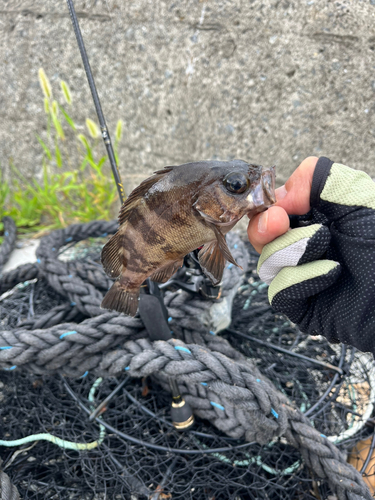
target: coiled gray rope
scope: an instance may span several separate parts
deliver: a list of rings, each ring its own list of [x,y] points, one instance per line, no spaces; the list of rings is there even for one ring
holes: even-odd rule
[[[106,280],[97,269],[89,271],[82,265],[61,262],[56,259],[58,248],[75,238],[81,239],[77,225],[50,237],[38,252],[39,265],[25,268],[27,272],[46,277],[50,285],[72,302],[68,305],[91,317],[81,323],[64,323],[41,329],[21,328],[0,332],[0,346],[8,348],[0,350],[0,367],[9,370],[23,368],[35,373],[59,372],[72,377],[82,376],[88,370],[104,376],[118,375],[124,373],[137,377],[152,375],[168,390],[167,378],[172,376],[177,379],[182,393],[197,415],[209,420],[218,428],[233,437],[264,443],[281,436],[300,451],[307,465],[321,478],[327,479],[339,500],[355,500],[372,497],[359,473],[345,461],[344,455],[312,426],[304,415],[292,406],[289,402],[257,368],[220,337],[210,334],[210,317],[207,313],[212,304],[184,292],[167,292],[165,300],[171,320],[170,324],[175,339],[168,342],[150,342],[140,319],[100,310],[99,303]],[[229,296],[233,287],[237,288],[241,274],[237,268],[228,266],[225,271],[222,296]],[[228,243],[235,258],[246,269],[246,250],[237,236],[232,234],[228,238]],[[4,275],[3,287],[8,287],[21,276],[14,273],[10,276]],[[103,222],[92,227],[97,237],[103,232]],[[84,237],[91,236],[88,225],[84,225]],[[103,284],[96,288],[97,281]]]

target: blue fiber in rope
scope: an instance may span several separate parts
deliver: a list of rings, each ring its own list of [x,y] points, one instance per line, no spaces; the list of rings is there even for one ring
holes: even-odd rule
[[[207,386],[208,384],[204,382],[201,382],[202,387],[203,386]]]
[[[70,278],[72,278],[73,277],[71,273],[70,275],[67,276]]]
[[[169,317],[168,320],[168,322],[171,322],[173,318],[171,317]]]
[[[233,266],[233,264],[231,263],[226,267],[229,269],[231,269]]]
[[[59,337],[61,339],[62,339],[67,336],[72,334],[76,334],[78,332],[76,331],[68,331],[70,332],[66,332]]]
[[[4,234],[6,237],[9,236],[9,232],[7,231],[5,231]]]
[[[272,408],[271,407],[271,412],[276,419],[278,418],[278,413]]]
[[[213,331],[210,331],[208,332],[212,335],[216,335],[217,334]]]
[[[225,408],[221,405],[212,401],[210,401],[210,404],[215,407],[221,410],[225,410]]]
[[[255,380],[258,382],[262,382],[261,381],[259,378]]]
[[[76,302],[72,301],[70,304],[72,307],[76,305]]]
[[[41,263],[41,259],[39,258],[37,258],[37,263]]]
[[[99,237],[105,237],[109,234],[106,232],[104,233]]]
[[[191,354],[191,351],[188,349],[182,346],[175,346],[175,349],[178,350],[183,351],[189,354]]]
[[[65,242],[69,242],[73,240],[73,237],[69,237],[65,239]]]
[[[2,346],[1,348],[0,346],[0,350],[5,350],[10,349],[13,347],[11,346]]]
[[[89,372],[87,371],[80,377],[78,377],[82,379],[83,378],[87,376]]]
[[[327,436],[323,434],[320,434],[321,437],[326,438]]]
[[[126,371],[130,370],[130,366],[128,366],[123,369]]]
[[[4,368],[4,370],[9,371],[13,370],[17,368],[17,365],[13,365],[12,367],[8,368]]]

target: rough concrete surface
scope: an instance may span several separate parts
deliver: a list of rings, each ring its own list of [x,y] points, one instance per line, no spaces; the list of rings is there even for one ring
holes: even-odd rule
[[[375,0],[184,0],[166,1],[156,0],[76,0],[75,5],[108,125],[112,134],[118,118],[124,119],[124,136],[120,149],[120,168],[127,192],[153,171],[167,165],[203,159],[247,159],[268,166],[276,163],[279,183],[283,182],[307,155],[324,155],[375,176]],[[43,67],[50,79],[54,94],[61,102],[60,79],[66,80],[72,90],[74,101],[72,115],[83,123],[86,116],[96,118],[65,0],[2,0],[0,6],[0,163],[7,177],[11,175],[11,162],[30,178],[41,176],[42,150],[34,135],[47,136],[42,94],[38,82],[38,68]]]

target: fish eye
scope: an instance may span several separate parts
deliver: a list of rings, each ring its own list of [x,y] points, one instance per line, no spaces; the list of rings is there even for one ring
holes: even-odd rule
[[[241,173],[231,173],[226,176],[223,181],[225,188],[229,191],[233,193],[240,194],[246,191],[250,184],[249,180],[245,175]]]

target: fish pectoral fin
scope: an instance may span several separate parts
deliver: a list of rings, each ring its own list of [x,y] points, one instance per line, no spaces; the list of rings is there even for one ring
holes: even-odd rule
[[[219,247],[217,239],[204,245],[198,254],[199,263],[204,273],[211,281],[215,286],[221,282],[225,265],[225,259],[221,250]]]
[[[242,267],[236,262],[229,249],[226,242],[225,236],[221,233],[220,229],[213,225],[211,225],[211,227],[214,232],[217,239],[217,242],[220,249],[223,255],[226,260],[240,268],[242,271]]]
[[[183,260],[181,259],[182,260],[178,260],[171,262],[164,266],[156,270],[150,277],[151,280],[156,282],[163,283],[167,282],[171,277],[172,275],[176,273],[179,268],[183,265]]]
[[[101,261],[104,269],[107,275],[113,278],[118,278],[121,273],[123,266],[123,253],[121,250],[121,241],[120,243],[121,236],[119,230],[106,244],[103,249],[101,255]]]
[[[138,308],[139,290],[132,291],[128,291],[121,287],[120,281],[116,281],[112,286],[105,296],[101,304],[101,308],[105,309],[114,310],[127,314],[131,316],[135,316]]]

